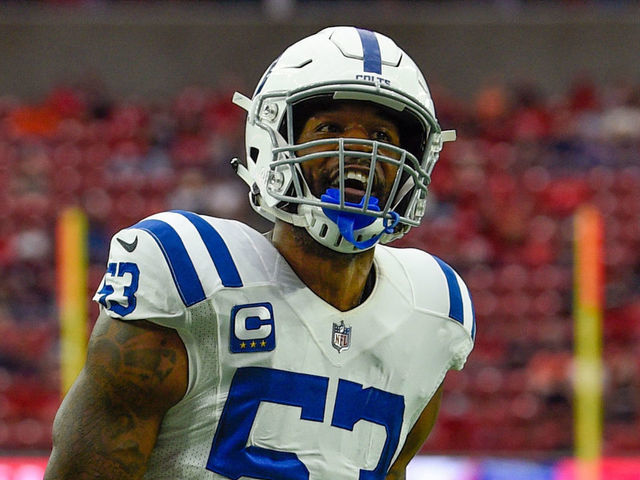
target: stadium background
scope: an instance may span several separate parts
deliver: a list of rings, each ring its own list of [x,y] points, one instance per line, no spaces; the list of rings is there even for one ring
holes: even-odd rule
[[[124,2],[62,1],[1,3],[0,13],[0,349],[0,480],[41,479],[43,459],[50,448],[52,419],[60,401],[60,387],[55,228],[60,213],[68,206],[80,206],[89,218],[88,300],[103,274],[110,235],[146,215],[171,207],[245,220],[262,230],[267,226],[247,208],[245,188],[228,167],[229,158],[243,154],[243,114],[228,102],[235,88],[249,95],[263,70],[289,43],[330,24],[355,24],[388,33],[416,59],[430,83],[442,126],[458,129],[458,142],[448,145],[435,172],[430,207],[425,223],[401,243],[419,246],[446,259],[467,279],[476,303],[478,342],[465,370],[448,376],[440,419],[408,478],[469,479],[565,479],[572,478],[573,418],[572,222],[576,208],[586,203],[597,206],[604,219],[605,307],[603,317],[604,398],[603,479],[640,479],[640,164],[640,77],[637,47],[640,43],[640,10],[636,2],[612,1],[539,2],[510,0],[473,2],[417,1],[296,1]],[[97,308],[88,304],[90,325]]]

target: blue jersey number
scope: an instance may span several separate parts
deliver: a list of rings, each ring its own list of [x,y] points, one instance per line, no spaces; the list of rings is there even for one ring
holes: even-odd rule
[[[325,377],[259,367],[248,367],[238,369],[232,381],[227,400],[214,438],[207,465],[207,469],[235,480],[243,476],[272,480],[305,480],[309,478],[308,470],[295,453],[276,451],[246,444],[261,401],[301,408],[301,420],[322,422],[324,413],[329,379]],[[362,419],[385,427],[387,435],[380,459],[374,471],[360,470],[359,480],[383,480],[398,444],[404,411],[404,397],[371,387],[364,389],[362,385],[340,379],[331,423],[334,427],[352,431],[356,423]]]
[[[136,308],[137,300],[134,294],[137,292],[139,280],[139,269],[137,264],[129,262],[121,262],[119,263],[109,263],[102,288],[97,292],[100,296],[99,301],[103,306],[121,316],[125,316]],[[110,277],[124,277],[125,273],[130,275],[130,281],[128,285],[124,286],[122,294],[126,299],[127,303],[123,305],[113,300],[107,298],[115,292],[114,286],[109,284]]]

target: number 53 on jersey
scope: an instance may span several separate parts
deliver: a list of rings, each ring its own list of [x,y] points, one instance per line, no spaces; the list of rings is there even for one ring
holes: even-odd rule
[[[261,402],[267,402],[301,408],[300,422],[323,422],[327,397],[329,378],[320,376],[259,367],[246,367],[238,369],[234,376],[226,403],[215,435],[207,466],[210,470],[235,480],[243,476],[271,480],[305,480],[309,478],[309,471],[295,453],[272,450],[248,444],[248,439]],[[383,480],[389,468],[399,440],[404,410],[404,400],[402,396],[371,387],[365,388],[359,384],[340,378],[331,421],[331,427],[352,431],[358,421],[367,421],[383,426],[387,435],[375,470],[360,470],[359,480]]]

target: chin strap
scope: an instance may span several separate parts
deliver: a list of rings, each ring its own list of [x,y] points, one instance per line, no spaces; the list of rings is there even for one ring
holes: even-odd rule
[[[354,231],[364,228],[370,225],[378,218],[364,213],[346,212],[323,207],[323,213],[332,221],[336,223],[341,234],[346,240],[358,248],[363,250],[371,247],[379,240],[384,233],[392,234],[399,221],[399,215],[395,212],[389,212],[392,217],[383,219],[384,230],[368,240],[358,242],[354,236]],[[322,202],[338,205],[340,204],[340,189],[330,188],[321,197]],[[370,196],[368,204],[366,209],[374,212],[380,212],[379,201],[376,197]],[[364,207],[364,196],[358,203],[344,201],[345,206],[360,208]]]

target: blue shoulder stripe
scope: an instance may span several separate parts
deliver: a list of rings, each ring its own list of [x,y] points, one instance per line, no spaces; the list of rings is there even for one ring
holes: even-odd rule
[[[449,317],[459,322],[464,325],[464,310],[462,297],[460,287],[456,278],[456,274],[452,268],[438,257],[434,256],[433,257],[437,262],[445,275],[449,292],[450,304]],[[476,328],[475,313],[470,294],[468,292],[471,305],[471,337],[475,342]]]
[[[437,262],[445,275],[448,287],[450,304],[449,312],[448,316],[464,325],[464,318],[463,303],[460,288],[455,273],[451,267],[439,258],[435,256],[433,257]]]
[[[361,29],[357,29],[362,44],[363,52],[364,71],[373,73],[382,74],[382,64],[380,46],[375,35],[372,31]]]
[[[473,340],[475,341],[476,331],[475,311],[473,304],[473,302],[471,298],[471,294],[469,292],[469,294],[471,301],[472,320],[473,320],[471,335]]]
[[[228,287],[242,287],[243,284],[238,271],[229,250],[221,236],[211,224],[199,216],[191,212],[179,210],[173,211],[182,215],[188,219],[195,227],[200,235],[213,261],[223,286]]]
[[[164,221],[153,219],[148,219],[140,222],[131,227],[147,231],[154,239],[160,248],[166,260],[183,303],[188,307],[200,302],[206,298],[202,284],[195,269],[193,262],[187,251],[181,238],[171,225]],[[223,286],[228,287],[242,287],[243,283],[225,242],[213,226],[197,215],[187,211],[173,211],[184,216],[195,226],[213,261]]]
[[[152,219],[148,219],[135,224],[132,228],[137,228],[146,231],[153,237],[163,253],[171,272],[181,298],[186,306],[190,306],[205,299],[205,294],[192,261],[188,254],[180,237],[174,229],[166,222]]]

